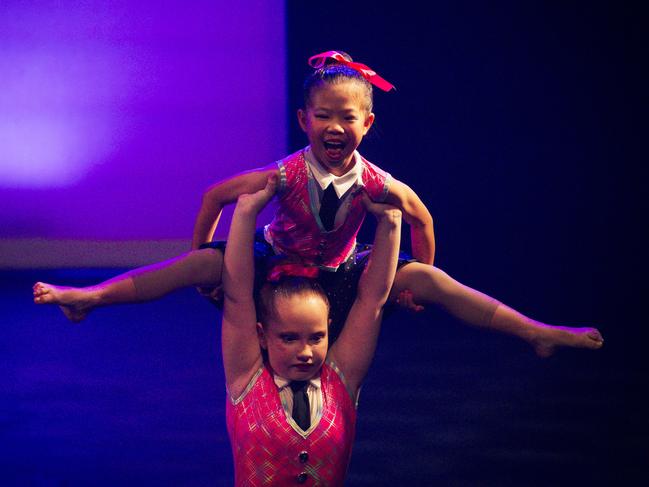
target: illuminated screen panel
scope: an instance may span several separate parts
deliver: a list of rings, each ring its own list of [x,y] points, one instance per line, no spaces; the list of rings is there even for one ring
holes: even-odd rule
[[[237,172],[273,162],[286,154],[287,127],[286,118],[284,2],[280,1],[139,1],[29,2],[7,0],[0,5],[0,239],[32,238],[85,240],[190,239],[202,192],[208,185]],[[225,236],[225,224],[219,232]]]

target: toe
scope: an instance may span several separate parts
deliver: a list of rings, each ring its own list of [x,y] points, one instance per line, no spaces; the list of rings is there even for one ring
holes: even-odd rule
[[[603,342],[603,338],[601,334],[598,330],[594,329],[591,329],[587,334],[588,337],[596,341]]]

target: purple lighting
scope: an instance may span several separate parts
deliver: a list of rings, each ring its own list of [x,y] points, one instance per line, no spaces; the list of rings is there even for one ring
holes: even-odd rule
[[[0,187],[15,187],[34,188],[70,186],[82,179],[92,165],[106,157],[111,145],[111,134],[117,121],[113,108],[121,96],[128,95],[129,82],[125,71],[115,67],[128,65],[127,53],[117,45],[93,35],[94,28],[108,21],[108,11],[98,15],[88,11],[24,4],[12,5],[10,1],[3,9],[1,29],[0,89]]]
[[[245,169],[265,165],[286,154],[286,113],[283,2],[172,1],[162,4],[152,1],[21,2],[8,0],[0,5],[0,219],[1,237],[117,240],[159,238],[189,238],[202,191],[210,184]],[[46,205],[48,214],[45,221],[41,211]]]

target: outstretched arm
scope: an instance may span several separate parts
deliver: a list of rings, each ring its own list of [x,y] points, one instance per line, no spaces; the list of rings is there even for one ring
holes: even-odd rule
[[[405,184],[397,180],[393,180],[385,202],[398,208],[403,212],[403,218],[410,226],[411,242],[413,255],[419,262],[432,265],[434,261],[435,251],[435,240],[432,216],[421,200],[413,190]]]
[[[336,363],[345,376],[348,389],[355,393],[359,388],[373,358],[379,333],[382,314],[382,308],[386,301],[393,283],[397,265],[400,240],[401,222],[401,211],[388,205],[373,203],[364,192],[362,196],[366,209],[377,217],[377,225],[374,244],[367,266],[360,280],[356,299],[351,309],[339,338],[330,350],[329,358]]]
[[[261,366],[262,360],[256,327],[257,321],[253,294],[254,276],[253,242],[257,215],[272,197],[276,188],[276,178],[268,179],[265,188],[253,194],[246,194],[239,197],[234,212],[224,258],[223,282],[224,294],[224,307],[222,325],[222,353],[227,386],[232,397],[240,396],[255,371]]]
[[[277,166],[273,164],[266,167],[245,172],[210,186],[204,193],[200,209],[195,222],[192,241],[192,249],[196,249],[205,242],[211,241],[220,217],[223,207],[228,204],[235,202],[240,195],[254,193],[264,188],[270,175],[279,173]]]

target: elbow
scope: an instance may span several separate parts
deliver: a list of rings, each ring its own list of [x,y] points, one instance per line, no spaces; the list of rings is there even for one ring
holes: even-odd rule
[[[407,220],[407,223],[413,228],[422,229],[429,228],[433,228],[433,219],[431,213],[425,212],[427,213],[423,215],[419,215],[416,217],[412,217]]]
[[[202,201],[204,205],[206,204],[211,206],[218,205],[220,206],[223,203],[224,191],[222,184],[224,184],[220,182],[210,186],[203,191]]]
[[[202,199],[201,201],[202,207],[210,207],[214,205],[216,198],[214,197],[214,193],[211,188],[207,188],[203,193],[202,195]]]

